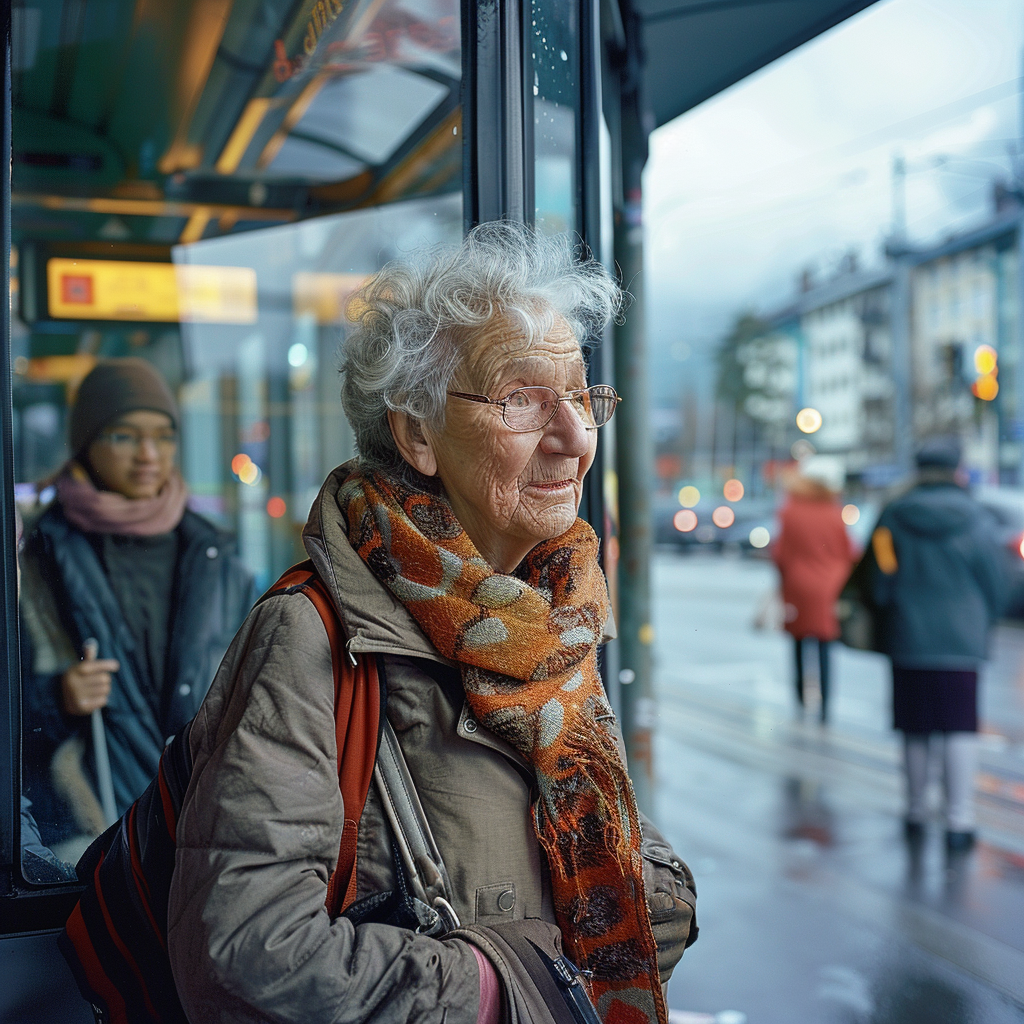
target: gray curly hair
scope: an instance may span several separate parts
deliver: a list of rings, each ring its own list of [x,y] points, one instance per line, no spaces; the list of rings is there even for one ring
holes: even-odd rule
[[[558,314],[568,322],[580,344],[598,335],[623,306],[623,294],[605,268],[565,237],[547,237],[524,225],[494,221],[472,229],[458,246],[432,248],[409,261],[392,261],[351,298],[348,315],[357,325],[343,344],[341,399],[353,430],[361,463],[368,468],[400,473],[405,466],[388,425],[388,410],[402,411],[437,429],[443,428],[447,392],[463,361],[463,344],[498,314],[521,328],[525,346],[549,333]]]

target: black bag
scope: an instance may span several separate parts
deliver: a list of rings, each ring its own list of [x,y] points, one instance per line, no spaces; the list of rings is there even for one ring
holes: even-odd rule
[[[839,622],[841,643],[852,649],[885,653],[880,644],[877,610],[871,598],[871,578],[876,565],[872,549],[869,545],[848,579],[838,600],[836,609]]]

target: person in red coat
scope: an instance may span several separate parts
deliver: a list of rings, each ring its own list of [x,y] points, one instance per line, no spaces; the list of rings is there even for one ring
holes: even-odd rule
[[[835,606],[856,559],[856,553],[843,522],[838,495],[842,490],[845,474],[842,461],[834,457],[814,455],[804,459],[787,483],[788,497],[779,514],[780,529],[772,549],[772,556],[781,576],[782,598],[785,610],[785,628],[794,638],[796,688],[799,705],[804,706],[804,640],[814,638],[817,642],[821,699],[820,714],[822,723],[827,720],[830,643],[839,636],[839,628]]]

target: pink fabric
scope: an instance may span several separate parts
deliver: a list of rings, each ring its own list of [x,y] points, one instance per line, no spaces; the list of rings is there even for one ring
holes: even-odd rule
[[[477,1024],[500,1024],[501,1018],[501,985],[496,972],[490,961],[474,946],[470,946],[478,963],[480,978],[480,1003]]]
[[[188,498],[187,486],[176,469],[161,492],[154,498],[130,499],[116,492],[99,490],[80,467],[72,463],[61,473],[56,482],[57,497],[69,521],[83,532],[141,536],[150,536],[169,532],[176,528],[183,516]]]

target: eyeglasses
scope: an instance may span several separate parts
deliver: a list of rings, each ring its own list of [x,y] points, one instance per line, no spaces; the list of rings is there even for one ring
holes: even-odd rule
[[[176,431],[171,429],[149,432],[121,427],[102,432],[97,439],[115,450],[124,452],[128,451],[135,452],[139,451],[146,440],[152,442],[159,451],[166,453],[175,447],[179,439]]]
[[[542,429],[553,419],[561,402],[569,401],[586,429],[596,429],[609,421],[621,399],[612,387],[607,385],[597,385],[584,389],[574,390],[562,395],[547,386],[532,386],[515,389],[501,400],[494,400],[482,395],[454,392],[447,392],[450,397],[501,407],[503,421],[513,432],[528,432]]]

